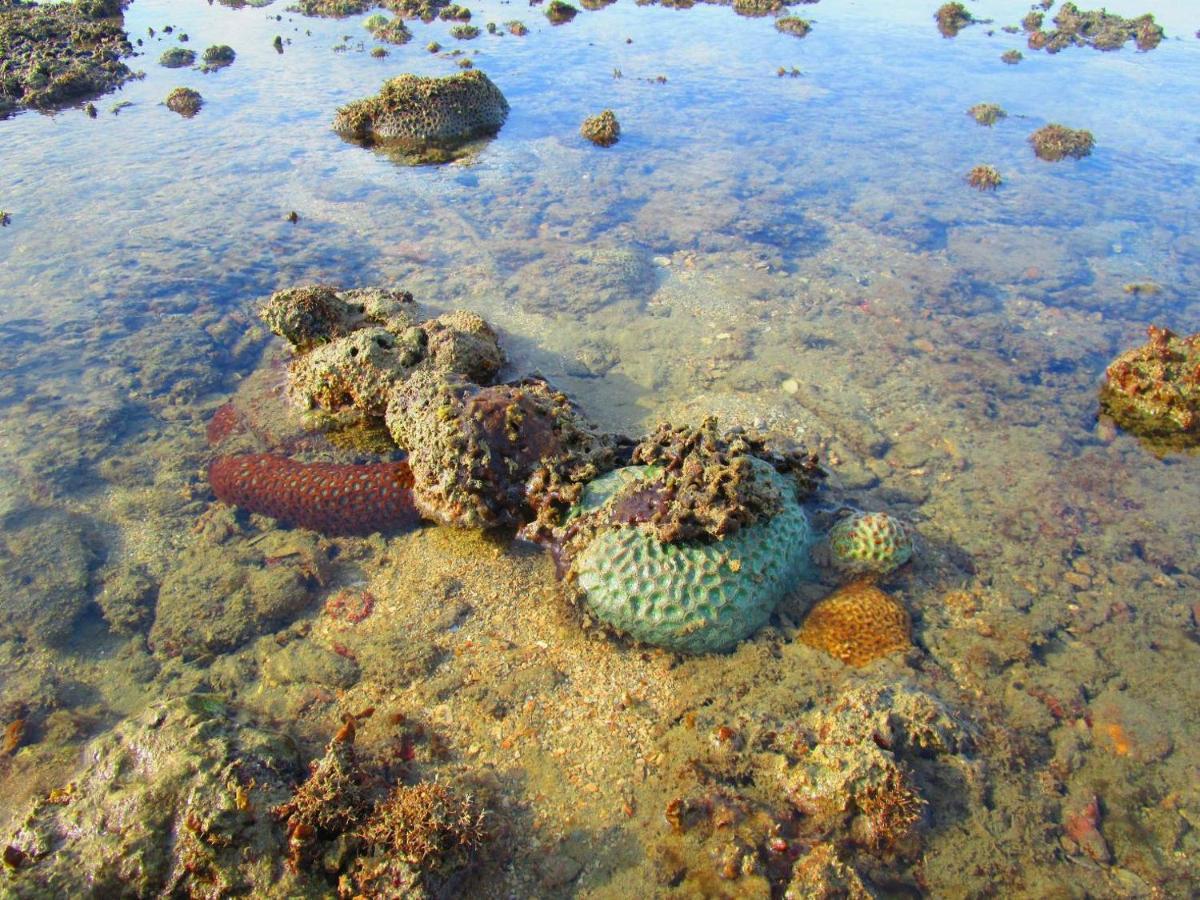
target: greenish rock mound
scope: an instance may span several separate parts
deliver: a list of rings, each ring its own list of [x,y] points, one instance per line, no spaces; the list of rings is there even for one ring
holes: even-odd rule
[[[1149,326],[1147,344],[1124,352],[1107,368],[1105,381],[1100,391],[1100,408],[1122,428],[1138,436],[1156,453],[1200,446],[1200,333],[1181,338],[1168,329]]]
[[[509,105],[497,86],[483,72],[473,70],[440,78],[405,74],[387,81],[377,96],[353,102],[338,109],[332,126],[343,138],[368,146],[379,146],[396,151],[404,161],[419,163],[446,162],[464,155],[467,145],[478,139],[495,135],[506,120]]]
[[[195,62],[195,52],[189,49],[180,47],[173,47],[163,52],[159,59],[159,64],[167,68],[180,68],[190,66]]]
[[[299,896],[307,892],[283,866],[288,837],[270,810],[287,799],[301,771],[295,748],[288,738],[238,722],[232,710],[214,696],[198,694],[159,703],[90,743],[83,757],[87,761],[69,785],[34,803],[6,840],[6,897]]]
[[[571,571],[590,611],[604,623],[642,642],[686,653],[726,651],[754,633],[766,622],[778,603],[798,580],[810,577],[809,549],[813,537],[806,514],[796,501],[794,485],[770,465],[758,459],[750,459],[759,480],[780,492],[780,505],[775,514],[739,528],[730,535],[717,541],[696,539],[673,543],[662,541],[651,527],[637,522],[602,527],[575,557]],[[660,479],[664,470],[656,466],[636,466],[619,469],[590,483],[585,490],[576,513],[614,511],[623,502],[633,502],[639,488]]]

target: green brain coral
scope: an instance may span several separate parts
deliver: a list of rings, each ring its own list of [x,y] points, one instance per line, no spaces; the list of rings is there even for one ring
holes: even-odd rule
[[[772,517],[744,526],[722,540],[664,543],[646,525],[617,525],[601,529],[575,557],[572,569],[588,607],[598,619],[638,640],[675,651],[694,653],[726,651],[759,629],[796,581],[810,576],[809,550],[812,534],[805,512],[794,499],[794,487],[765,462],[752,460],[758,475],[776,484],[785,498],[781,509]],[[573,515],[601,508],[632,482],[654,480],[661,472],[659,466],[623,467],[590,483]]]

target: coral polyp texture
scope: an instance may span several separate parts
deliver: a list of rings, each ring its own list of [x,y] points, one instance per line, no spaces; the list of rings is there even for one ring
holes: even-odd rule
[[[839,521],[830,531],[828,541],[832,565],[841,572],[856,576],[880,576],[890,573],[910,560],[913,554],[913,542],[906,526],[897,519],[884,513],[855,514]]]
[[[789,481],[762,460],[749,461],[760,483],[778,494],[776,512],[738,530],[724,539],[664,542],[652,526],[634,521],[601,528],[575,557],[571,570],[590,610],[599,620],[639,641],[677,651],[693,653],[726,651],[759,629],[795,581],[808,577],[808,549],[812,533],[805,513],[794,498],[795,490]],[[623,505],[636,505],[635,497],[660,480],[664,471],[655,465],[622,468],[587,485],[581,506],[629,516]]]
[[[332,127],[346,139],[367,145],[383,145],[411,155],[413,162],[442,162],[454,159],[467,143],[498,133],[507,116],[510,107],[498,87],[482,72],[474,70],[442,77],[431,77],[403,74],[386,82],[377,96],[353,102],[338,109]]]
[[[911,648],[911,625],[908,613],[899,601],[867,581],[858,581],[842,587],[816,604],[808,613],[797,635],[802,643],[820,650],[851,666],[860,667],[886,655],[903,652]]]
[[[1100,391],[1101,409],[1121,427],[1143,439],[1152,449],[1163,450],[1190,448],[1200,445],[1200,333],[1181,338],[1166,328],[1149,326],[1147,343],[1122,354],[1107,368],[1105,381]]]
[[[412,474],[406,462],[386,462],[362,464],[304,463],[273,454],[245,454],[217,458],[209,467],[209,480],[215,494],[221,500],[249,511],[268,515],[282,522],[331,535],[365,534],[411,527],[419,520],[412,500]]]

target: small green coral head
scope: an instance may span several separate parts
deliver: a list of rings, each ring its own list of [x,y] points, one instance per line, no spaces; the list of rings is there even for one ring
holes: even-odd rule
[[[890,573],[910,560],[913,554],[913,542],[908,530],[899,520],[884,513],[863,513],[850,516],[837,523],[830,531],[829,544],[832,563],[838,570],[854,576],[871,575],[880,576]]]

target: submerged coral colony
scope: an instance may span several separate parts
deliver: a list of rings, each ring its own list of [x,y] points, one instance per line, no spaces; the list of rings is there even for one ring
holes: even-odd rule
[[[722,653],[755,636],[798,584],[833,587],[792,629],[794,638],[836,666],[859,668],[913,652],[912,621],[903,603],[885,589],[888,578],[915,557],[912,528],[893,515],[814,503],[824,476],[815,454],[774,436],[718,424],[662,424],[639,439],[599,431],[566,395],[536,376],[499,381],[506,356],[490,324],[468,310],[427,317],[408,292],[309,285],[276,292],[260,309],[261,319],[291,347],[286,396],[309,430],[354,453],[356,463],[302,455],[247,422],[234,403],[221,408],[209,423],[209,484],[217,502],[327,536],[397,534],[427,523],[513,535],[552,554],[565,593],[613,636],[613,653],[655,647],[681,654]],[[35,804],[5,845],[4,860],[13,877],[45,891],[68,893],[84,882],[96,892],[211,896],[267,890],[285,860],[284,890],[302,893],[315,883],[335,883],[340,897],[444,895],[495,836],[485,791],[390,772],[355,751],[356,734],[373,710],[348,717],[306,774],[291,742],[247,722],[215,695],[194,694],[158,705],[93,742],[77,780]],[[703,789],[669,802],[664,817],[679,841],[705,844],[716,829],[734,827],[745,847],[766,846],[791,896],[872,896],[854,854],[889,860],[918,860],[927,801],[921,790],[952,768],[966,785],[981,777],[970,757],[976,734],[964,715],[908,684],[869,687],[862,682],[833,703],[748,743],[723,725],[703,765],[748,788],[741,794]],[[161,586],[150,645],[166,657],[206,659],[249,641],[252,630],[229,610],[254,607],[263,625],[283,623],[306,602],[305,583],[325,577],[315,551],[301,540],[289,549],[303,564],[274,566],[271,544],[239,551],[219,574],[189,563]],[[34,67],[0,81],[0,108],[44,107],[113,88],[132,76],[119,0],[90,0],[44,7],[0,0],[5,58],[40,56]],[[503,127],[510,104],[486,74],[473,70],[440,78],[403,74],[386,81],[378,94],[337,109],[332,128],[349,141],[390,150],[409,163],[447,163]],[[1109,367],[1100,399],[1103,412],[1162,451],[1200,445],[1200,340],[1151,326],[1148,345],[1126,352]],[[1163,35],[1150,16],[1130,20],[1064,3],[1049,32],[1036,11],[1023,20],[1030,48],[1055,52],[1071,45],[1153,48]],[[400,46],[412,38],[404,18],[469,20],[471,11],[442,2],[407,0],[363,23],[377,39]],[[1049,123],[1029,137],[1037,157],[1050,161],[1087,157],[1095,144],[1091,133]],[[599,147],[612,147],[622,131],[609,109],[585,120],[580,134]],[[299,0],[301,13],[340,16],[367,12],[378,4],[353,0]],[[221,596],[203,622],[173,611],[184,594],[211,591]],[[976,21],[961,3],[946,3],[934,15],[946,38]],[[352,622],[369,615],[374,601],[341,594],[328,607]],[[176,87],[164,104],[186,118],[202,108],[199,92]],[[1003,184],[996,168],[978,164],[966,181],[983,191]],[[110,827],[115,808],[155,824],[149,832]],[[755,866],[747,849],[718,863],[727,878]],[[1007,113],[986,102],[968,110],[980,125],[995,126]],[[214,45],[201,58],[209,71],[232,63],[234,50]],[[545,15],[554,25],[569,23],[579,10],[552,0]],[[775,27],[798,38],[810,34],[810,22],[785,15]],[[194,52],[174,47],[159,62],[170,69],[193,64]],[[779,13],[781,4],[734,3],[745,16]],[[229,510],[203,528],[235,529]],[[460,23],[455,36],[471,39],[481,30]],[[90,46],[86,61],[70,48]]]

